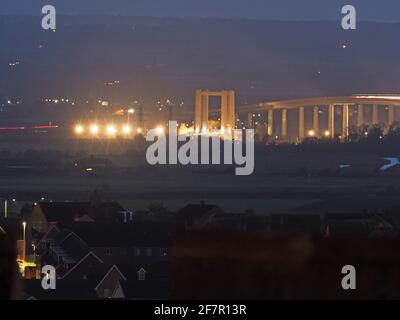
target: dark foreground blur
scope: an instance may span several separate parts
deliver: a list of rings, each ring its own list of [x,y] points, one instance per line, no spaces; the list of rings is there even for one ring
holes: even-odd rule
[[[17,274],[18,276],[18,266],[16,260],[16,249],[14,246],[14,242],[9,238],[1,233],[0,234],[0,300],[7,300],[17,298],[16,293],[18,289]]]
[[[175,298],[180,299],[310,299],[400,299],[400,291],[398,284],[400,277],[399,263],[400,257],[399,249],[400,239],[325,238],[306,236],[265,235],[204,233],[200,232],[180,235],[174,252],[175,262],[173,271],[175,282]],[[356,268],[356,290],[343,290],[341,283],[346,274],[341,275],[342,267],[350,264]]]

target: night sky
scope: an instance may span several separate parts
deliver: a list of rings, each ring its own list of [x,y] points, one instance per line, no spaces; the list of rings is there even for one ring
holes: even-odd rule
[[[0,14],[23,14],[38,15],[42,6],[46,4],[54,4],[60,14],[103,14],[143,16],[213,17],[230,18],[235,17],[261,19],[288,20],[337,20],[340,16],[341,7],[345,4],[351,4],[357,7],[359,20],[394,22],[400,22],[400,0],[394,0],[265,0],[1,0],[0,9]]]

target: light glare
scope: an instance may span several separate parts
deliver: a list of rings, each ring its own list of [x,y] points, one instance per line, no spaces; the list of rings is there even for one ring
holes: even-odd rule
[[[99,127],[96,125],[92,125],[90,129],[91,133],[93,134],[97,134],[99,131]]]
[[[123,128],[123,132],[124,134],[128,134],[131,133],[131,127],[129,125],[125,125]]]
[[[116,129],[113,125],[109,125],[107,128],[107,133],[110,137],[111,136],[115,135],[117,130]]]
[[[82,125],[77,125],[75,128],[75,132],[78,134],[82,134],[84,131],[84,129]]]

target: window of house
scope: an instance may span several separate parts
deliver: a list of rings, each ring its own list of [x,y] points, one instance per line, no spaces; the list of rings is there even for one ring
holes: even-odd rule
[[[162,257],[166,257],[167,255],[167,250],[164,248],[160,248],[160,256]]]
[[[144,281],[146,278],[146,272],[143,268],[139,270],[138,273],[138,280],[140,281]]]
[[[140,256],[141,255],[141,251],[140,248],[134,248],[134,255],[136,256]]]

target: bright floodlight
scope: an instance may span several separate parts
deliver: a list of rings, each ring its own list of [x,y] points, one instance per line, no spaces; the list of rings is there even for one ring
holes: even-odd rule
[[[112,136],[116,134],[116,129],[113,125],[109,125],[107,128],[107,134],[110,136]]]
[[[128,113],[130,114],[134,114],[135,112],[136,111],[132,108],[130,109],[128,109]]]
[[[90,131],[93,135],[98,134],[99,131],[99,127],[96,125],[92,125],[90,129]]]
[[[123,132],[124,134],[128,134],[131,133],[131,127],[129,125],[125,125],[123,128]]]
[[[159,128],[158,126],[156,130],[158,134],[163,134],[164,132],[164,128],[161,126],[159,126]]]
[[[138,128],[137,131],[138,134],[141,134],[142,133],[142,129],[140,128]]]
[[[84,129],[82,125],[77,125],[75,128],[75,132],[78,134],[82,134],[84,131]]]

